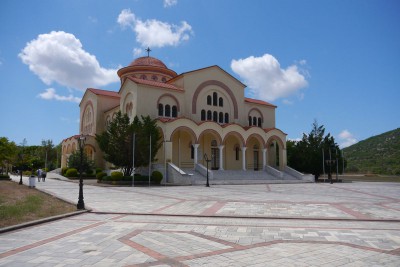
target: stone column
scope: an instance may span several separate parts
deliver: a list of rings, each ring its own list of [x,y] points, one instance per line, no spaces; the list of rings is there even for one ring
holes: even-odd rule
[[[263,150],[263,170],[265,170],[267,165],[267,150],[265,147]]]
[[[282,148],[282,157],[281,157],[282,159],[280,163],[281,163],[281,170],[285,170],[284,169],[287,165],[287,150]]]
[[[193,145],[194,149],[194,165],[196,166],[198,162],[198,150],[199,144],[195,144]]]
[[[170,141],[166,141],[165,144],[165,158],[166,162],[172,162],[172,142]]]
[[[242,152],[242,168],[245,172],[246,170],[246,151],[247,147],[243,147],[241,148]]]
[[[224,145],[220,145],[219,148],[219,170],[224,170],[223,165],[223,153]]]

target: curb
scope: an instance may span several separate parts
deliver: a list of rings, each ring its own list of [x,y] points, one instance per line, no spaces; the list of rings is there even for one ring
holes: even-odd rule
[[[400,223],[400,219],[368,219],[346,218],[340,218],[308,217],[280,217],[256,216],[234,215],[236,216],[228,215],[211,215],[189,214],[174,214],[152,213],[145,213],[123,212],[111,212],[95,211],[91,210],[87,212],[95,214],[109,214],[122,215],[145,216],[151,216],[174,217],[181,217],[204,218],[214,218],[237,219],[244,219],[267,220],[293,220],[316,221],[345,221],[350,222],[348,221],[357,222],[377,222],[396,223]]]
[[[0,228],[0,234],[16,230],[45,223],[62,219],[69,217],[75,216],[88,212],[90,212],[90,210],[81,210],[83,211],[78,211],[60,215],[58,215],[37,220],[20,224],[12,226],[4,227],[5,228]]]

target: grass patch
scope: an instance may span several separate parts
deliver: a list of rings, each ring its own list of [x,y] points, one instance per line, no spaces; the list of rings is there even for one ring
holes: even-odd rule
[[[76,211],[76,206],[61,200],[35,189],[32,189],[25,185],[20,185],[17,183],[10,181],[0,181],[0,228],[49,217],[68,213]]]
[[[350,181],[377,182],[400,182],[400,176],[394,176],[374,175],[368,174],[366,175],[352,175],[340,177],[342,179],[345,181]]]

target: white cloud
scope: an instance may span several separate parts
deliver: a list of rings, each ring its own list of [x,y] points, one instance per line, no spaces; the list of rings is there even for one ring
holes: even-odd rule
[[[176,0],[164,0],[164,7],[170,7],[176,5],[178,1]]]
[[[296,93],[301,89],[307,86],[308,84],[305,77],[301,74],[297,65],[292,65],[284,69],[282,69],[277,59],[269,54],[265,54],[261,57],[257,57],[251,56],[244,59],[232,60],[231,65],[232,70],[240,76],[244,81],[244,83],[248,85],[251,96],[268,101],[273,101],[279,98],[287,97]],[[300,61],[304,64],[305,64],[305,61]]]
[[[98,21],[96,17],[88,16],[88,19],[90,22],[95,24],[99,22]]]
[[[47,100],[52,100],[63,101],[79,103],[81,102],[81,98],[77,97],[72,96],[74,95],[64,96],[57,95],[55,89],[51,88],[48,88],[42,93],[38,95],[38,97]]]
[[[134,48],[133,50],[133,54],[134,56],[138,56],[142,54],[143,54],[143,50],[140,48]]]
[[[171,24],[153,19],[144,21],[137,19],[135,15],[128,9],[123,9],[118,17],[117,22],[124,28],[129,26],[136,34],[136,41],[144,47],[150,46],[151,47],[178,46],[181,43],[190,39],[190,35],[193,34],[192,28],[186,21],[182,21],[181,25],[177,25]]]
[[[358,142],[358,140],[354,137],[352,133],[351,133],[346,129],[339,133],[340,145],[338,145],[342,148],[344,148],[352,145]]]
[[[61,85],[84,91],[88,87],[94,87],[103,86],[120,80],[116,73],[117,69],[106,69],[101,67],[95,56],[83,50],[81,42],[72,34],[61,31],[53,31],[47,34],[41,34],[35,39],[28,43],[18,56],[22,59],[23,63],[29,65],[29,69],[38,76],[45,84],[49,85],[55,82]]]
[[[287,105],[292,105],[293,103],[293,101],[287,99],[283,99],[282,102]]]
[[[128,27],[133,27],[135,23],[136,19],[135,20],[135,15],[129,10],[131,9],[125,9],[123,10],[122,10],[118,17],[117,21],[123,28]]]

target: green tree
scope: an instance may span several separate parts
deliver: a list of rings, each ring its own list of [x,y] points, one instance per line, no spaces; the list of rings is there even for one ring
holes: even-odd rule
[[[156,121],[151,119],[149,116],[142,116],[140,121],[137,115],[132,123],[133,131],[135,134],[135,167],[147,166],[149,165],[150,151],[150,135],[151,137],[151,162],[153,162],[158,151],[161,146],[160,138],[161,138],[160,134],[157,128]]]
[[[13,160],[17,154],[17,147],[15,143],[8,140],[8,138],[4,137],[0,137],[0,165],[3,170],[10,167],[8,165],[13,163]]]
[[[116,115],[115,119],[109,124],[106,131],[95,136],[100,148],[105,154],[104,158],[107,161],[122,169],[125,176],[131,175],[133,168],[132,160],[133,154],[133,135],[135,135],[135,167],[145,166],[149,164],[149,158],[150,134],[152,141],[151,161],[153,161],[157,152],[161,145],[160,139],[160,135],[157,129],[156,121],[151,119],[149,116],[138,118],[136,116],[131,124],[127,115],[128,114],[123,114],[119,111]]]
[[[14,164],[15,164],[18,170],[26,171],[29,167],[29,153],[27,145],[27,141],[26,138],[24,138],[20,145],[17,148],[17,153],[14,160]]]
[[[69,156],[68,161],[68,168],[74,168],[79,171],[81,166],[80,150],[76,150],[78,151],[75,151]],[[87,157],[86,153],[82,153],[82,172],[84,172],[87,174],[91,174],[93,171],[95,163]]]
[[[328,171],[327,167],[329,167],[324,160],[329,160],[329,159],[341,161],[341,155],[340,150],[333,137],[329,133],[325,136],[325,129],[323,125],[320,126],[316,120],[315,120],[312,126],[312,131],[308,134],[303,134],[301,141],[288,141],[287,150],[288,165],[302,172],[313,174],[316,179],[323,173],[324,163],[326,168],[325,170]],[[334,172],[336,169],[336,164],[331,167]]]

